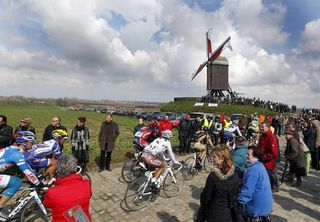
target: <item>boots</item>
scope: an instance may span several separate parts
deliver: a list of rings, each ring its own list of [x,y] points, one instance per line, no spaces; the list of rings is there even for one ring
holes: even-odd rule
[[[300,175],[299,177],[298,175],[296,185],[298,187],[300,187],[302,183],[302,179]]]
[[[111,158],[108,158],[107,156],[106,163],[106,170],[111,171],[112,171],[110,163],[111,163]]]

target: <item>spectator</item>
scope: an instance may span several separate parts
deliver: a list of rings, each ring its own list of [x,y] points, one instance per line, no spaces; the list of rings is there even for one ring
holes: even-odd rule
[[[23,117],[20,121],[20,125],[16,127],[14,133],[16,133],[18,131],[29,131],[33,133],[34,135],[36,134],[35,129],[36,128],[32,127],[32,122],[31,118],[27,117]]]
[[[201,120],[199,116],[198,116],[194,119],[196,120],[193,120],[191,125],[190,134],[191,137],[194,136],[197,131],[201,130],[202,126],[202,124]]]
[[[236,137],[235,141],[236,145],[235,148],[232,153],[232,157],[236,172],[238,173],[240,179],[242,179],[246,169],[246,167],[248,147],[245,143],[245,139],[242,137]]]
[[[279,126],[278,135],[279,137],[284,134],[284,119],[283,114],[280,114],[278,121],[279,122]]]
[[[100,159],[99,172],[103,171],[105,169],[109,171],[111,171],[111,158],[112,150],[113,152],[115,146],[115,142],[120,133],[119,131],[118,124],[112,120],[112,114],[107,112],[106,116],[106,120],[101,123],[101,125],[98,140],[100,146],[101,156],[100,154]]]
[[[213,161],[215,166],[212,171],[209,175],[207,179],[205,187],[202,192],[200,198],[201,210],[199,211],[205,221],[209,222],[214,221],[222,221],[224,222],[233,221],[233,217],[235,217],[235,201],[240,185],[240,181],[233,165],[231,156],[230,152],[226,146],[224,146],[219,149],[215,150],[213,154]]]
[[[0,115],[0,149],[7,147],[11,144],[12,139],[13,135],[13,128],[11,126],[7,125],[7,117],[3,115]]]
[[[61,129],[67,131],[66,126],[65,128],[62,124],[61,126],[61,118],[57,116],[55,117],[53,117],[52,120],[51,124],[47,126],[43,134],[43,141],[45,141],[53,139],[52,132],[53,131],[59,129]],[[61,152],[63,149],[63,145],[60,145]]]
[[[274,133],[275,135],[279,135],[280,125],[279,120],[279,116],[277,115],[272,119],[272,123],[271,124],[274,129]]]
[[[320,161],[319,163],[320,156],[320,151],[319,153],[320,146],[320,121],[316,119],[312,121],[312,123],[315,129],[315,140],[314,151],[312,155],[315,160],[313,166],[316,170],[320,170]]]
[[[171,121],[170,123],[169,117],[166,115],[165,115],[163,120],[161,121],[160,122],[160,132],[165,131],[163,130],[168,130],[172,131],[173,129],[173,125]]]
[[[137,132],[143,127],[145,126],[143,119],[144,118],[139,118],[138,120],[138,124],[134,127],[133,131],[133,135],[137,134],[135,133]]]
[[[243,181],[243,185],[240,191],[240,193],[237,199],[238,203],[241,205],[244,214],[247,219],[246,221],[270,221],[269,216],[272,210],[272,205],[273,201],[270,183],[268,174],[263,164],[259,161],[260,155],[260,149],[255,146],[248,146],[247,161],[248,159],[247,169],[244,175]]]
[[[213,120],[213,116],[211,114],[209,115],[203,120],[202,129],[204,129],[211,130],[214,126]]]
[[[299,143],[300,139],[300,136],[296,129],[296,127],[294,123],[293,122],[289,122],[291,123],[288,123],[287,128],[288,131],[293,132],[293,134],[295,138]]]
[[[290,172],[291,176],[289,182],[293,182],[294,178],[294,174],[295,175],[297,180],[296,182],[296,186],[301,186],[302,182],[302,181],[301,177],[305,175],[305,160],[304,153],[301,147],[299,142],[294,138],[294,132],[290,131],[285,132],[287,143],[285,152],[285,156],[289,162],[290,164]]]
[[[85,125],[86,121],[86,117],[79,117],[76,125],[72,131],[71,133],[72,153],[74,157],[78,160],[78,165],[81,166],[84,171],[86,171],[86,165],[89,161],[89,145],[90,135],[89,130]]]
[[[190,153],[190,148],[189,143],[191,124],[190,115],[186,114],[184,118],[180,121],[178,128],[179,132],[179,137],[180,145],[179,154],[181,155],[185,155],[186,153]]]
[[[303,132],[302,130],[303,136],[303,140],[306,146],[307,146],[309,150],[310,151],[305,153],[306,157],[306,170],[308,174],[309,172],[312,164],[313,167],[315,164],[316,159],[315,158],[312,154],[314,153],[315,147],[315,130],[312,125],[312,121],[308,121],[304,123],[303,128]],[[310,162],[310,157],[311,159],[311,165]]]
[[[57,170],[57,175],[58,179],[54,182],[54,186],[50,187],[47,191],[43,202],[44,206],[51,209],[52,211],[53,222],[67,221],[66,220],[63,215],[67,211],[71,208],[77,205],[80,205],[82,209],[91,222],[91,217],[89,212],[89,208],[90,200],[92,193],[90,182],[86,179],[82,178],[81,174],[77,174],[77,161],[72,155],[68,154],[63,154],[58,161]]]
[[[274,191],[278,191],[277,183],[278,179],[276,164],[276,159],[278,155],[279,151],[278,148],[277,139],[275,135],[271,132],[269,122],[265,122],[261,124],[260,129],[262,134],[261,134],[258,145],[260,152],[262,156],[262,160],[270,178],[271,187]]]

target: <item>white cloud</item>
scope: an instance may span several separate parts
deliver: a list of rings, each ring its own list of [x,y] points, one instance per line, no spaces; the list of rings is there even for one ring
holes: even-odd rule
[[[310,43],[319,48],[319,20],[308,23],[302,35],[301,44],[289,54],[285,53],[269,53],[266,47],[285,44],[289,35],[282,30],[282,25],[286,12],[286,7],[279,3],[266,5],[260,0],[233,1],[229,0],[224,1],[221,8],[213,12],[206,12],[198,6],[191,8],[180,0],[166,0],[114,1],[60,0],[36,1],[30,0],[24,4],[10,3],[0,11],[0,21],[8,22],[19,15],[13,26],[18,30],[23,21],[29,21],[31,26],[36,23],[55,49],[50,51],[40,48],[32,49],[23,47],[30,40],[23,36],[17,36],[15,31],[7,34],[12,36],[11,41],[16,43],[15,50],[4,44],[0,46],[0,73],[3,78],[1,86],[8,95],[28,92],[31,96],[74,97],[97,99],[122,99],[164,101],[172,100],[176,96],[199,96],[204,95],[206,75],[205,70],[191,83],[191,74],[206,57],[205,32],[212,26],[214,33],[213,43],[215,48],[228,36],[232,36],[233,52],[225,51],[224,55],[230,60],[230,84],[235,90],[246,93],[246,95],[303,105],[305,97],[310,102],[314,96],[306,96],[307,92],[314,92],[315,96],[319,95],[314,89],[319,81],[319,66],[305,61],[302,55],[318,52],[312,51]],[[127,21],[117,30],[111,26],[105,18],[110,19],[111,11],[121,16]],[[59,92],[52,93],[49,89],[59,87]],[[11,82],[10,86],[3,82]],[[13,85],[15,90],[11,91]]]

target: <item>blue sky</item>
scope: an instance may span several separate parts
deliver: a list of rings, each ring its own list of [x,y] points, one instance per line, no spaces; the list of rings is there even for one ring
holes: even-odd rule
[[[206,74],[204,70],[194,81],[190,81],[191,74],[205,58],[205,32],[212,27],[214,31],[214,48],[226,38],[230,35],[234,52],[226,50],[222,53],[229,59],[229,83],[234,90],[245,93],[247,97],[258,97],[300,106],[319,106],[316,101],[320,96],[320,91],[317,87],[320,83],[320,34],[320,0],[201,0],[197,1],[189,0],[150,0],[128,1],[81,0],[13,1],[0,1],[0,73],[4,80],[0,85],[3,95],[21,94],[40,97],[38,90],[42,91],[41,97],[76,97],[88,99],[139,100],[156,101],[169,101],[178,96],[203,96],[206,92]],[[48,88],[60,87],[59,92],[53,93]]]

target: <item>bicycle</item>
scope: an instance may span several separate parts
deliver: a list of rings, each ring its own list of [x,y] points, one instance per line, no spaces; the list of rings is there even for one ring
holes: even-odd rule
[[[132,211],[137,211],[142,209],[149,203],[151,199],[157,196],[162,189],[166,196],[170,198],[178,195],[181,191],[183,189],[184,183],[182,172],[181,173],[182,163],[177,170],[172,170],[172,161],[167,166],[165,171],[161,177],[160,175],[160,188],[156,187],[151,181],[154,171],[146,171],[145,176],[147,177],[141,177],[137,179],[128,185],[125,195],[124,200],[127,207]]]
[[[41,188],[33,187],[29,182],[29,185],[25,187],[20,188],[18,192],[21,192],[20,196],[15,199],[15,202],[4,207],[3,209],[8,215],[8,219],[4,219],[0,218],[0,221],[10,221],[14,220],[21,222],[33,221],[36,219],[40,219],[43,221],[48,221],[51,216],[46,209],[42,203],[41,199],[43,199],[45,191],[45,188]]]
[[[140,155],[143,153],[141,152],[137,153],[135,153],[135,157],[130,159],[124,163],[124,164],[121,171],[121,176],[122,178],[125,182],[130,183],[137,179],[139,177],[145,172],[148,170],[146,166],[142,163],[140,161]]]
[[[189,180],[193,178],[195,174],[202,171],[202,167],[208,173],[210,173],[212,171],[213,167],[214,166],[212,157],[213,151],[213,149],[207,147],[207,149],[205,157],[201,160],[200,159],[200,155],[198,151],[194,152],[193,155],[194,156],[188,157],[184,162],[183,160],[183,165],[182,172],[185,180]]]

